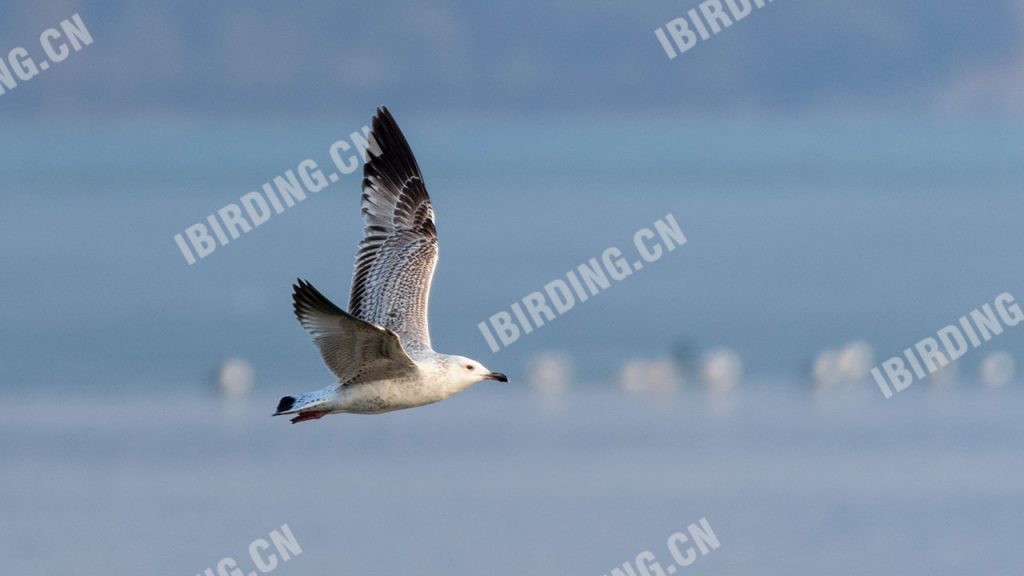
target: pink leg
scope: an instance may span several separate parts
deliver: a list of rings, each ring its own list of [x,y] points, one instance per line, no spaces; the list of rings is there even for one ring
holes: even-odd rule
[[[309,420],[314,420],[319,419],[328,414],[330,412],[325,410],[319,411],[313,411],[301,412],[295,417],[290,420],[293,424]]]

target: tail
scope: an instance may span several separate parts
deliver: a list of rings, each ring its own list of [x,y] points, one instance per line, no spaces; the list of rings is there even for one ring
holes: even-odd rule
[[[282,397],[273,416],[292,414],[299,414],[295,418],[291,419],[292,423],[321,418],[332,411],[329,405],[331,398],[326,389],[316,392]]]
[[[286,396],[281,398],[278,405],[274,416],[282,415],[292,413],[293,408],[295,405],[297,399],[292,396]]]

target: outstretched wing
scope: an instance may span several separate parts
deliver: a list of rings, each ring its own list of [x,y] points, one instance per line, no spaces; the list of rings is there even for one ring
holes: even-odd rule
[[[312,336],[326,364],[343,385],[393,378],[409,373],[416,369],[416,365],[405,352],[396,334],[389,330],[365,322],[339,309],[309,283],[300,279],[293,287],[293,301],[295,313],[300,323]]]
[[[438,244],[433,211],[418,165],[404,136],[389,111],[381,107],[372,120],[371,144],[364,170],[362,202],[362,213],[365,224],[363,240],[359,244],[350,299],[349,310],[353,316],[393,331],[399,335],[407,350],[412,352],[431,347],[428,325],[428,302],[430,287],[438,255]]]

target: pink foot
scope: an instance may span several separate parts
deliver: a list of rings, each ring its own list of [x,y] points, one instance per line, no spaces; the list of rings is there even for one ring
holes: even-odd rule
[[[325,410],[319,411],[313,411],[301,412],[295,417],[290,420],[293,424],[309,420],[314,420],[319,419],[328,414],[330,412]]]

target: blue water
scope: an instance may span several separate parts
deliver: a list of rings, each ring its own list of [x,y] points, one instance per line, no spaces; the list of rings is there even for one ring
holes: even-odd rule
[[[960,360],[962,381],[945,391],[923,382],[887,401],[867,385],[851,398],[815,399],[806,385],[808,363],[819,351],[858,338],[872,343],[881,358],[898,352],[1004,291],[1021,292],[1024,126],[1008,124],[881,119],[631,118],[405,118],[397,111],[433,194],[442,246],[431,306],[433,341],[440,350],[467,354],[513,377],[508,386],[483,385],[437,406],[376,417],[337,416],[298,427],[268,416],[278,395],[325,386],[330,376],[290,312],[290,282],[301,275],[344,305],[359,228],[357,178],[344,179],[190,267],[177,250],[172,235],[308,157],[326,164],[328,144],[363,125],[364,117],[42,125],[12,123],[0,145],[0,383],[0,551],[6,572],[63,575],[113,573],[197,574],[226,556],[244,559],[249,542],[287,523],[304,550],[278,574],[605,574],[649,549],[667,564],[666,537],[706,517],[723,545],[682,574],[788,574],[1010,575],[1024,572],[1018,525],[1023,511],[1020,382],[996,392],[975,385],[977,365],[987,350],[1006,349],[1024,364],[1024,342],[1015,328]],[[612,246],[628,247],[634,231],[672,212],[689,238],[686,245],[498,353],[491,353],[475,324]],[[747,374],[730,404],[713,403],[692,387],[665,399],[627,397],[613,387],[619,367],[630,358],[658,358],[681,346],[732,346],[742,356]],[[554,349],[571,358],[578,379],[557,405],[544,404],[526,385],[524,365],[533,355]],[[229,355],[247,358],[257,373],[254,397],[227,407],[209,391],[214,370]]]
[[[274,572],[293,575],[414,573],[437,576],[574,574],[600,576],[648,549],[669,565],[666,538],[705,517],[722,545],[679,574],[900,575],[916,576],[1020,574],[1024,567],[1019,538],[1024,505],[1021,392],[936,394],[915,387],[887,402],[874,393],[849,404],[817,404],[798,391],[744,391],[726,408],[693,393],[658,402],[607,391],[574,392],[556,406],[539,402],[522,388],[487,386],[430,407],[380,416],[331,416],[310,425],[269,418],[270,395],[228,408],[215,399],[169,391],[134,397],[3,395],[0,410],[2,449],[0,548],[6,573],[85,575],[111,573],[196,574],[228,555],[243,563],[250,542],[287,523],[304,552]]]
[[[800,379],[809,360],[822,349],[860,338],[874,345],[880,358],[892,355],[1006,290],[1019,290],[1024,247],[1019,198],[1024,175],[1024,126],[1004,123],[894,119],[814,119],[614,117],[403,117],[396,111],[420,159],[437,211],[442,247],[431,304],[435,345],[443,351],[464,353],[515,376],[537,351],[556,349],[570,356],[588,382],[606,383],[628,358],[662,356],[680,345],[734,347],[744,359],[748,373]],[[173,235],[308,157],[327,165],[329,144],[361,127],[366,117],[325,118],[49,124],[14,124],[0,146],[1,292],[0,375],[6,387],[63,387],[84,390],[199,386],[227,355],[250,358],[266,389],[321,385],[328,377],[290,311],[289,283],[304,276],[344,305],[359,228],[357,176],[349,176],[190,267],[172,242]],[[689,244],[494,355],[475,325],[611,246],[628,248],[634,232],[668,213],[676,215]],[[1010,332],[997,345],[1021,355],[1024,339]],[[964,370],[974,373],[978,358],[965,357]]]

